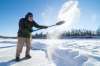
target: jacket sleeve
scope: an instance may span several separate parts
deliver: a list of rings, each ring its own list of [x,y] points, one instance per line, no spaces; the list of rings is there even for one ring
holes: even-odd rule
[[[40,25],[34,21],[33,22],[33,26],[37,28],[44,29],[42,28],[47,28],[47,26],[44,26]]]

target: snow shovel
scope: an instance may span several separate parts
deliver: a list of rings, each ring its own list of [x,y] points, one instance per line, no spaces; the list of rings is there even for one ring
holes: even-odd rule
[[[61,25],[66,21],[60,21],[55,24],[47,27],[53,27],[54,26]],[[41,30],[40,27],[39,29],[33,30],[33,32],[36,31]]]

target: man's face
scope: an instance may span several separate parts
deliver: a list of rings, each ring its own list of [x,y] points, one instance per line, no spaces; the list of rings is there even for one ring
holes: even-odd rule
[[[28,21],[32,22],[33,20],[33,16],[29,16],[28,19]]]

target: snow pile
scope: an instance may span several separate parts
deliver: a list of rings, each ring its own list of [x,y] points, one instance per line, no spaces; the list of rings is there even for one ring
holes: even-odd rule
[[[73,50],[73,48],[70,48],[70,49],[66,47],[64,47],[62,43],[64,42],[60,43],[62,42],[54,42],[53,44],[53,41],[49,41],[47,42],[50,44],[45,43],[48,41],[43,41],[42,42],[38,41],[34,41],[34,43],[32,45],[32,49],[35,50],[41,50],[45,52],[45,55],[49,62],[56,65],[57,66],[83,66],[84,64],[88,59],[88,57],[84,55],[81,55],[78,50]],[[57,44],[56,46],[54,45]]]
[[[80,52],[69,49],[63,48],[56,48],[52,50],[54,51],[51,52],[51,56],[52,60],[56,65],[57,66],[82,66],[84,63],[85,62],[89,59],[87,57],[83,55],[79,55],[79,53]]]

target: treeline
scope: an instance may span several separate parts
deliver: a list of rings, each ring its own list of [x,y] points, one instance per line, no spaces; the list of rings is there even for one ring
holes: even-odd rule
[[[100,38],[100,30],[94,31],[83,29],[82,30],[78,29],[74,29],[72,30],[63,32],[60,36],[59,38],[63,39],[68,38]],[[42,32],[39,34],[37,33],[33,35],[33,38],[38,38],[43,39],[47,38],[47,34],[48,33],[44,34]]]
[[[17,37],[12,37],[4,36],[0,36],[0,38],[6,39],[10,39],[8,38],[13,39],[17,39]]]
[[[60,36],[59,38],[61,39],[72,38],[93,38],[100,39],[100,29],[99,29],[95,31],[94,31],[83,29],[79,30],[81,29],[74,29],[72,30],[63,32]],[[42,31],[41,33],[36,33],[32,35],[32,38],[37,39],[46,39],[48,37],[48,33],[45,33],[45,35]],[[18,37],[10,37],[4,36],[0,36],[0,38],[10,39],[8,38],[12,39],[16,39]]]
[[[98,35],[96,31],[87,30],[83,29],[84,30],[77,29],[79,30],[73,30],[65,32],[59,37],[62,38],[96,38]]]
[[[32,35],[32,38],[39,39],[46,39],[47,38],[47,34],[48,33],[44,34],[41,32],[42,33],[37,34],[39,33],[34,33],[36,34]]]

